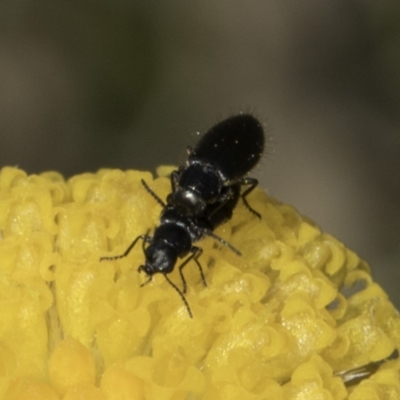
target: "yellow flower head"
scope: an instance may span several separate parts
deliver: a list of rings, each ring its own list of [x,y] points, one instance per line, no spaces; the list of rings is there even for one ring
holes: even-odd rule
[[[241,257],[209,236],[196,243],[204,251],[199,259],[208,285],[204,287],[198,267],[192,260],[184,269],[187,290],[185,297],[193,314],[190,319],[186,304],[162,274],[156,274],[149,284],[140,287],[148,278],[137,270],[145,262],[142,245],[137,244],[125,258],[99,261],[101,257],[122,255],[135,238],[148,232],[150,236],[159,222],[161,208],[140,183],[142,178],[162,200],[170,191],[169,168],[158,169],[160,177],[154,180],[149,172],[107,170],[79,175],[65,181],[57,172],[29,176],[17,168],[2,168],[0,177],[0,399],[13,400],[132,400],[225,399],[229,400],[400,399],[399,364],[396,352],[400,346],[400,318],[384,291],[373,281],[367,264],[333,237],[325,233],[290,206],[279,203],[259,189],[249,195],[249,203],[263,216],[259,220],[240,201],[231,219],[214,232],[242,253]],[[181,291],[182,285],[178,265],[168,277]]]

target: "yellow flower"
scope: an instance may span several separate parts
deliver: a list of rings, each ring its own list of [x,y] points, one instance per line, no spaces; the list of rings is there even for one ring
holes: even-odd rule
[[[239,400],[400,399],[399,362],[395,352],[400,346],[400,318],[384,291],[372,279],[368,265],[336,239],[325,233],[291,207],[280,203],[257,189],[250,197],[251,206],[263,215],[260,221],[240,201],[231,220],[219,227],[216,233],[242,252],[241,257],[211,238],[205,238],[198,244],[204,250],[200,260],[208,285],[204,288],[197,266],[190,262],[184,271],[188,287],[186,298],[193,314],[192,320],[182,299],[160,273],[147,285],[140,287],[147,279],[136,270],[144,261],[142,245],[137,245],[124,259],[99,261],[101,257],[122,254],[137,236],[153,230],[158,224],[161,208],[140,183],[141,178],[163,199],[170,190],[167,167],[159,170],[160,177],[154,180],[149,172],[109,170],[83,174],[66,181],[57,172],[29,176],[17,168],[2,168],[0,177],[0,400],[136,400],[220,399]],[[176,267],[169,277],[178,287],[183,287]],[[356,287],[351,295],[344,289]]]

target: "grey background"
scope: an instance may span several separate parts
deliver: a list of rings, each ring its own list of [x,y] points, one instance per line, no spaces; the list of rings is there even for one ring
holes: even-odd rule
[[[400,131],[400,2],[350,1],[186,0],[159,2],[105,0],[99,1],[24,0],[0,2],[0,147],[1,165],[17,165],[31,173],[57,169],[67,176],[104,167],[153,169],[160,164],[183,164],[186,145],[196,143],[196,132],[203,132],[220,119],[242,110],[254,112],[266,125],[271,139],[268,151],[256,173],[262,184],[274,197],[293,205],[370,262],[376,278],[399,307],[400,247]]]

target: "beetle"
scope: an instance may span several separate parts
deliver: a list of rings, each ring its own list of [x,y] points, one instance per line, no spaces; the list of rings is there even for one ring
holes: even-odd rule
[[[264,133],[260,122],[250,114],[241,114],[224,120],[205,133],[195,148],[188,148],[188,159],[186,165],[172,172],[170,180],[172,191],[167,197],[166,204],[142,179],[141,182],[146,190],[162,207],[159,224],[151,237],[147,234],[138,235],[122,255],[101,258],[100,260],[113,260],[126,257],[139,241],[142,240],[145,263],[138,268],[138,272],[144,272],[149,279],[140,286],[148,284],[156,273],[161,273],[182,298],[191,319],[193,315],[185,296],[187,286],[182,270],[192,259],[196,263],[199,269],[203,285],[206,286],[204,274],[198,259],[202,253],[202,249],[194,244],[207,235],[229,248],[238,255],[242,254],[228,242],[213,233],[218,226],[230,219],[240,197],[251,212],[261,219],[260,214],[249,206],[246,197],[258,184],[258,180],[245,176],[260,161],[264,148]],[[175,269],[178,259],[185,259],[178,268],[183,285],[182,291],[167,276]],[[248,187],[241,193],[242,185]]]

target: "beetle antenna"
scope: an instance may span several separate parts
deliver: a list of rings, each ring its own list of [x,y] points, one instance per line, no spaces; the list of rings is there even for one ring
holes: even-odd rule
[[[191,318],[193,318],[193,315],[190,308],[188,303],[184,295],[178,287],[168,278],[167,274],[163,274],[165,278],[168,282],[176,291],[179,295],[184,303],[190,317]]]
[[[149,194],[153,197],[162,208],[165,208],[166,206],[166,205],[162,200],[147,184],[142,178],[141,181],[141,182],[144,187]]]

